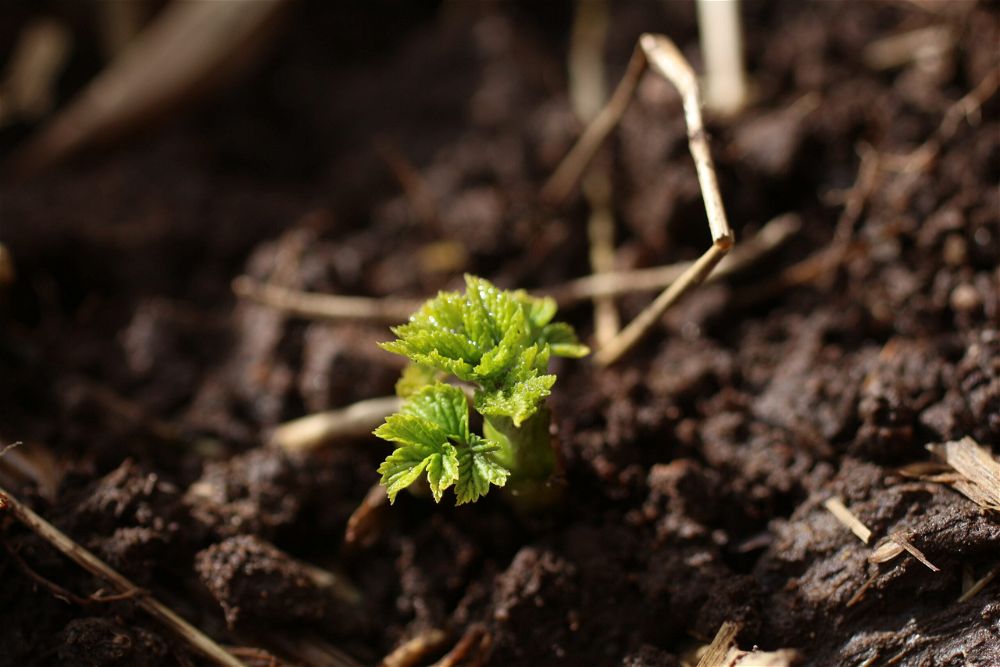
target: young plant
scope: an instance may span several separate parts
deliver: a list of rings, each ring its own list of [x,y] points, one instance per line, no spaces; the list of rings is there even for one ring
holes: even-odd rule
[[[547,372],[550,355],[578,358],[590,353],[567,324],[551,322],[557,308],[553,298],[535,298],[522,291],[502,291],[483,278],[465,275],[466,293],[442,292],[424,304],[405,324],[392,329],[398,340],[380,344],[386,350],[406,357],[412,361],[397,384],[397,393],[407,400],[399,413],[389,416],[374,434],[399,446],[378,468],[392,503],[401,490],[425,475],[435,501],[440,501],[447,488],[454,486],[457,504],[471,503],[487,493],[492,483],[529,505],[543,501],[556,466],[556,455],[549,434],[550,414],[544,403],[557,377]],[[469,403],[465,389],[445,381],[457,381],[470,391],[473,408],[483,417],[483,436],[470,432]]]

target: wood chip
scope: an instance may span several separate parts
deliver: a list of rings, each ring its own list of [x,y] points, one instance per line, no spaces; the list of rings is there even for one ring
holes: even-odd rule
[[[983,447],[970,437],[965,437],[960,440],[934,445],[928,445],[928,450],[953,468],[965,478],[952,483],[953,487],[981,507],[994,511],[1000,511],[1000,465],[987,448]]]
[[[780,649],[776,651],[767,651],[754,650],[748,651],[732,648],[727,658],[726,667],[791,667],[801,661],[801,655],[793,649]]]
[[[834,515],[841,523],[852,531],[864,544],[868,544],[872,534],[871,530],[860,521],[843,503],[839,498],[834,497],[824,501],[824,507]]]
[[[706,651],[699,661],[696,667],[730,667],[731,663],[727,661],[729,654],[735,643],[735,639],[740,629],[740,625],[734,622],[726,621],[722,625]]]

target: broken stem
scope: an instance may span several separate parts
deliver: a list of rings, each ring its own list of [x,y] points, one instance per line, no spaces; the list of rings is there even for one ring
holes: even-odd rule
[[[232,282],[232,289],[237,296],[296,315],[309,318],[332,320],[366,320],[389,323],[405,321],[423,302],[404,299],[345,296],[305,292],[258,281],[247,276],[239,276]]]
[[[707,108],[714,113],[726,116],[737,114],[745,105],[747,98],[747,85],[743,57],[742,30],[740,18],[740,5],[738,0],[698,0],[697,4],[700,41],[705,70],[705,100]]]
[[[0,488],[0,508],[7,508],[13,516],[28,528],[50,543],[58,550],[89,572],[113,585],[120,593],[135,595],[136,604],[187,642],[198,652],[219,664],[234,667],[244,667],[242,662],[227,652],[214,641],[150,595],[136,593],[142,591],[127,579],[19,501],[5,489]]]
[[[270,442],[290,453],[304,453],[315,449],[330,440],[363,437],[369,435],[389,415],[399,410],[403,401],[395,395],[364,400],[342,408],[309,415],[284,423],[276,427],[271,435]]]

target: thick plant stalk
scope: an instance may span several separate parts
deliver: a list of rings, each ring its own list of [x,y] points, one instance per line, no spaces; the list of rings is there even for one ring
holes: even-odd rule
[[[551,413],[547,407],[543,407],[517,427],[509,417],[484,417],[484,437],[500,445],[500,450],[494,454],[495,459],[513,473],[503,488],[504,494],[511,498],[516,506],[529,510],[551,504],[558,496],[558,489],[551,483],[558,469],[558,461],[549,431]]]

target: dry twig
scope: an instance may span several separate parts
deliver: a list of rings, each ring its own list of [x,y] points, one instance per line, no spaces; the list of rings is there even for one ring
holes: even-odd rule
[[[236,295],[301,317],[336,321],[349,320],[363,320],[394,324],[404,321],[421,306],[422,301],[391,298],[374,298],[354,296],[345,296],[306,292],[257,281],[247,276],[240,276],[233,280],[232,289]]]
[[[439,660],[432,665],[432,667],[454,667],[466,661],[471,665],[477,665],[481,664],[489,650],[493,640],[481,624],[473,624],[468,627],[462,636],[452,649]]]
[[[608,17],[607,3],[603,0],[580,0],[577,4],[569,57],[570,95],[575,114],[584,122],[592,121],[606,101],[602,53],[607,31]],[[598,275],[614,269],[614,224],[610,164],[606,159],[595,161],[583,177],[582,192],[590,207],[587,229],[590,246],[590,263],[593,274]],[[599,347],[610,341],[619,332],[620,320],[614,301],[609,296],[594,296],[595,338]]]
[[[227,652],[211,639],[152,596],[140,594],[141,590],[127,579],[20,502],[5,489],[0,488],[0,509],[5,508],[19,521],[87,571],[108,582],[123,594],[135,596],[136,604],[189,644],[193,649],[219,664],[234,667],[243,667],[243,663]]]
[[[824,502],[824,507],[833,514],[835,518],[852,531],[863,543],[868,544],[871,537],[871,530],[860,521],[843,503],[840,499],[835,497],[829,499]]]
[[[980,592],[1000,574],[1000,566],[996,566],[985,575],[973,584],[958,598],[957,602],[962,603],[966,602],[974,597]]]
[[[433,628],[420,633],[399,645],[379,663],[379,667],[417,667],[424,658],[442,649],[447,643],[449,636],[444,630]]]
[[[914,546],[906,537],[899,533],[894,533],[888,538],[898,544],[920,562],[934,572],[938,572],[941,570],[928,560],[921,550]]]
[[[313,414],[284,423],[275,428],[270,439],[271,443],[291,453],[302,453],[310,451],[331,440],[361,437],[368,435],[389,415],[401,409],[402,400],[395,396],[387,396],[360,401],[344,408]]]
[[[693,158],[704,202],[713,244],[697,261],[614,338],[596,352],[594,359],[599,365],[606,366],[619,359],[646,333],[666,310],[691,288],[702,282],[733,245],[733,236],[726,217],[701,115],[701,100],[695,73],[674,43],[665,37],[646,33],[641,36],[625,75],[608,103],[584,132],[543,189],[541,198],[553,204],[562,201],[588,165],[600,145],[620,119],[628,105],[644,71],[649,67],[671,82],[681,94],[691,153]]]

